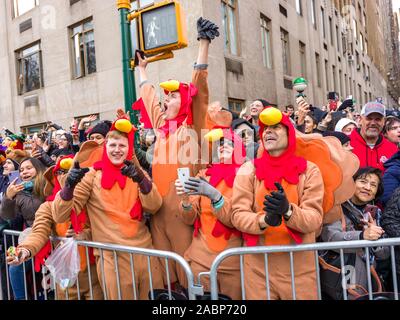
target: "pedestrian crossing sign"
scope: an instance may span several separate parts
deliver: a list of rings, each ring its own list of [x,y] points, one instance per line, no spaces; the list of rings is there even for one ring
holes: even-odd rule
[[[140,49],[148,56],[180,49],[187,47],[187,39],[184,15],[180,3],[174,0],[167,0],[138,11],[132,15],[132,19],[136,18],[138,26],[138,36]]]

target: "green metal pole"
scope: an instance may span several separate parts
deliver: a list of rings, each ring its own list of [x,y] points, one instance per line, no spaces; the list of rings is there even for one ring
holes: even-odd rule
[[[127,18],[130,10],[128,8],[119,6],[121,30],[122,54],[123,74],[124,100],[125,112],[130,111],[131,121],[137,128],[139,123],[138,119],[137,112],[132,110],[132,104],[137,100],[135,79],[134,72],[131,68],[130,62],[133,57],[132,46],[132,40],[130,34],[130,23]],[[139,136],[138,131],[135,136],[135,147],[139,147]]]

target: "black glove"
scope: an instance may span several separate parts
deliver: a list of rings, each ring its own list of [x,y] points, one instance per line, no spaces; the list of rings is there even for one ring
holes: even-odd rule
[[[206,39],[210,41],[210,42],[217,37],[219,37],[220,34],[218,30],[219,28],[217,25],[210,21],[201,17],[200,17],[197,22],[198,38],[197,37],[198,40],[202,39]]]
[[[339,108],[338,111],[342,111],[348,108],[352,108],[353,106],[353,101],[352,99],[348,99],[344,101],[343,102]]]
[[[124,161],[125,166],[121,169],[121,173],[126,176],[130,178],[135,182],[138,183],[140,189],[143,194],[147,194],[151,192],[152,188],[152,183],[144,174],[140,168],[136,168],[136,166],[131,162],[127,160]]]
[[[121,173],[126,176],[130,178],[135,182],[137,183],[141,183],[143,181],[144,177],[144,176],[143,172],[139,169],[137,169],[135,165],[131,162],[127,160],[124,160],[124,162],[125,166],[121,169]]]
[[[89,173],[89,169],[87,168],[80,168],[79,162],[75,161],[74,163],[74,167],[69,171],[65,186],[71,189],[75,188],[75,187],[83,178],[88,171]]]
[[[280,183],[274,183],[278,190],[271,193],[271,196],[265,196],[264,206],[264,212],[266,213],[265,217],[265,221],[269,226],[276,227],[280,226],[282,222],[282,216],[289,211],[289,203],[283,188]]]

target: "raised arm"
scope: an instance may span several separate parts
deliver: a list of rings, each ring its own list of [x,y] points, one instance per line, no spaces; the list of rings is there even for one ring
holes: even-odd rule
[[[162,111],[159,99],[156,95],[155,87],[149,82],[147,72],[146,70],[148,63],[147,59],[141,59],[139,52],[137,55],[139,60],[139,64],[137,67],[139,74],[140,85],[139,83],[140,91],[140,96],[142,99],[147,113],[150,119],[153,128],[156,129],[162,126],[165,122],[162,116]]]
[[[192,106],[193,114],[193,126],[199,138],[199,145],[204,140],[201,134],[201,130],[206,128],[206,118],[209,101],[208,74],[208,65],[209,47],[212,40],[219,36],[218,26],[210,21],[202,18],[199,18],[197,22],[198,37],[199,43],[199,50],[197,59],[192,77],[192,82],[198,89],[198,94],[194,97]]]
[[[201,134],[201,130],[206,128],[206,118],[209,102],[208,74],[208,54],[210,42],[202,38],[200,41],[198,57],[195,65],[192,77],[192,83],[196,86],[198,90],[198,94],[193,98],[192,106],[193,114],[193,126],[199,139],[199,145],[204,140]]]

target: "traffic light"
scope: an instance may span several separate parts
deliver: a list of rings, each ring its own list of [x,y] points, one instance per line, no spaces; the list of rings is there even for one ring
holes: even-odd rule
[[[135,12],[128,15],[129,20],[137,19],[139,49],[143,51],[146,56],[153,56],[159,54],[166,54],[165,57],[172,57],[172,50],[177,50],[188,46],[185,22],[183,11],[179,2],[172,0],[166,0]],[[158,59],[150,59],[153,61]]]

